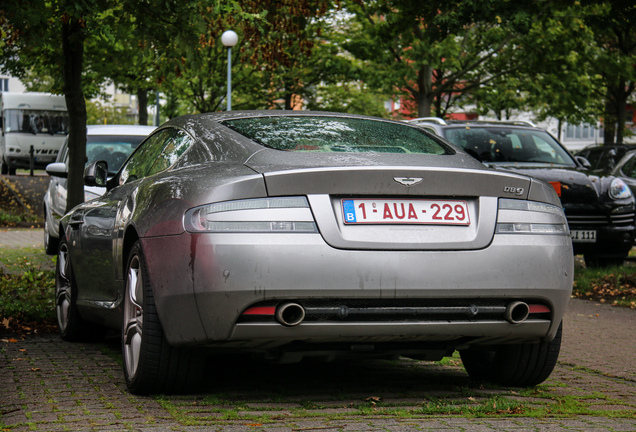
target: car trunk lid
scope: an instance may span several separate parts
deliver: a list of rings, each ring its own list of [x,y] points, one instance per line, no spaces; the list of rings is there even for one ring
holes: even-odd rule
[[[497,173],[478,164],[471,168],[458,169],[450,167],[453,156],[415,156],[394,158],[395,165],[380,164],[380,159],[370,155],[356,157],[352,155],[345,159],[328,157],[328,168],[324,156],[316,167],[306,162],[305,167],[293,169],[282,164],[257,164],[253,159],[248,166],[262,173],[270,196],[307,195],[318,228],[325,241],[333,247],[344,249],[395,250],[467,250],[484,248],[492,241],[497,217],[498,197],[527,198],[531,182],[529,178],[511,174]],[[376,218],[353,222],[347,220],[345,206],[356,206],[359,211],[361,205],[370,211],[377,210]],[[433,165],[436,159],[444,162]],[[296,161],[289,166],[298,166]]]

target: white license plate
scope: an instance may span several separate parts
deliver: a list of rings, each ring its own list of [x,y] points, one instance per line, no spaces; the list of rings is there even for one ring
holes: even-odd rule
[[[345,224],[424,224],[455,225],[470,226],[470,217],[467,202],[459,200],[435,200],[415,199],[411,200],[393,199],[343,199],[341,202]]]
[[[577,242],[596,243],[596,231],[592,230],[587,231],[583,230],[572,230],[571,232],[572,242]]]

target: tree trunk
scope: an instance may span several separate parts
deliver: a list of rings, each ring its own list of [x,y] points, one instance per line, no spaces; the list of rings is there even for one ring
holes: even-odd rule
[[[616,113],[617,121],[616,140],[616,144],[623,144],[624,132],[627,112],[626,111],[626,107],[627,101],[629,94],[625,91],[626,87],[625,79],[622,76],[619,80],[619,85],[617,89],[616,98]]]
[[[84,46],[84,37],[81,23],[79,19],[67,17],[62,24],[62,38],[64,62],[63,72],[64,90],[69,117],[69,136],[68,141],[69,155],[68,178],[68,188],[66,210],[68,211],[84,201],[84,184],[83,177],[86,160],[86,149],[87,133],[86,129],[87,115],[85,102],[81,79],[82,77]]]
[[[292,80],[293,79],[285,78],[283,79],[284,91],[284,104],[285,102],[284,110],[294,110],[294,84]]]
[[[148,91],[146,90],[138,89],[137,93],[138,105],[138,121],[139,125],[148,125]]]
[[[293,94],[291,93],[285,92],[284,98],[285,104],[285,110],[293,110],[293,103],[292,105],[293,98]]]
[[[604,145],[610,145],[614,144],[615,140],[616,130],[616,122],[617,118],[614,100],[609,90],[606,95],[604,115],[603,124],[604,122]]]
[[[431,117],[431,107],[434,100],[434,96],[432,82],[432,77],[433,69],[428,66],[424,66],[419,70],[417,79],[418,87],[417,99],[418,117]]]

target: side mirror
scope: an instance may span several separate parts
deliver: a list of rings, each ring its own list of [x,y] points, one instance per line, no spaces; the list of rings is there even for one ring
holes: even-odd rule
[[[57,163],[52,163],[47,165],[46,168],[46,172],[51,176],[53,176],[63,178],[67,178],[68,176],[68,170],[66,164],[62,162],[55,162]]]
[[[106,161],[95,161],[86,166],[84,173],[84,185],[89,186],[106,187],[107,182],[108,170],[108,166]]]
[[[580,163],[584,168],[588,169],[591,168],[591,164],[585,157],[581,156],[575,156],[575,158],[579,164]]]

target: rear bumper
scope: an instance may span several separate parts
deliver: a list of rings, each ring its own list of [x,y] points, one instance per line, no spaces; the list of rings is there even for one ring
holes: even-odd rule
[[[339,343],[399,343],[428,342],[493,344],[552,339],[562,318],[572,289],[573,269],[572,243],[567,236],[497,235],[489,246],[481,250],[432,252],[412,251],[371,251],[339,250],[326,245],[319,234],[184,234],[177,236],[142,239],[158,311],[169,343],[176,345],[222,346],[244,350],[264,350],[292,343],[322,344]],[[334,299],[472,299],[476,298],[530,300],[546,304],[552,313],[514,325],[504,320],[400,320],[368,322],[304,322],[292,328],[273,322],[237,322],[247,308],[264,301],[296,301]]]

